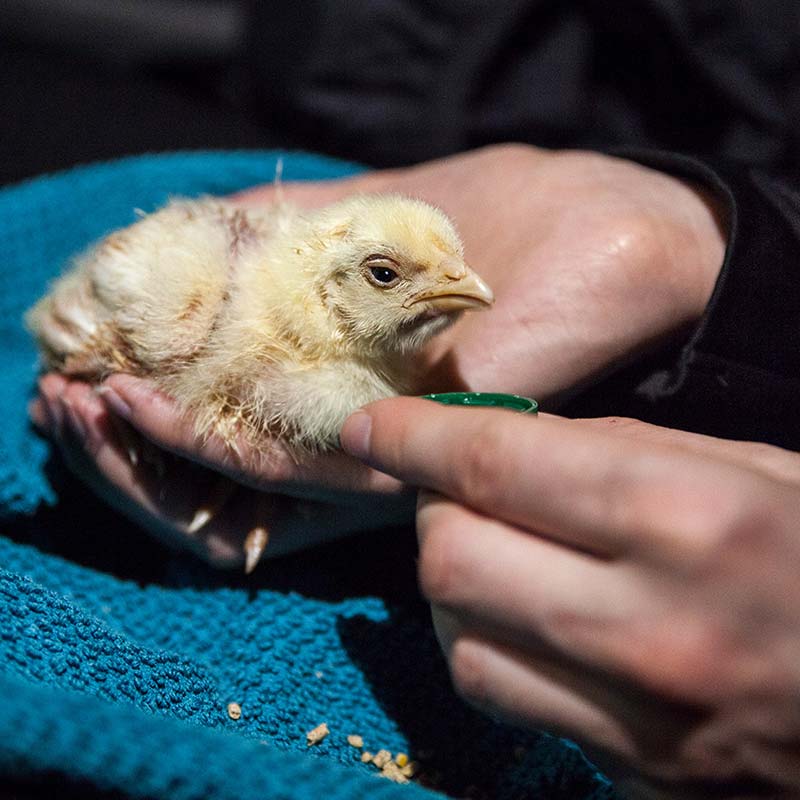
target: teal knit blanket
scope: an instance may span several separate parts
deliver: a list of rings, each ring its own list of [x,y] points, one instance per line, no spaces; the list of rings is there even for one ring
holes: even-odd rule
[[[0,409],[0,772],[7,780],[70,782],[86,797],[110,791],[115,796],[180,800],[433,797],[534,798],[581,800],[614,797],[611,786],[571,743],[542,733],[520,731],[471,710],[452,691],[414,575],[414,537],[411,529],[384,530],[262,565],[253,577],[215,572],[187,554],[171,552],[109,510],[67,474],[47,443],[29,427],[25,410],[36,380],[36,354],[20,318],[71,256],[102,235],[134,220],[134,209],[154,210],[172,196],[226,193],[274,179],[276,153],[195,153],[133,158],[43,177],[0,191],[2,370]],[[388,782],[346,741],[349,734],[362,735],[366,749],[420,756],[431,789]],[[354,166],[318,157],[284,155],[284,180],[330,178],[355,172]],[[332,733],[320,743],[308,748],[305,733],[325,721]],[[241,705],[241,718],[232,720],[225,709],[232,701]]]

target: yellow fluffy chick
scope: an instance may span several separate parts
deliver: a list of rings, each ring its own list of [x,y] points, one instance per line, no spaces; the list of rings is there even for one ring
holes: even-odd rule
[[[487,307],[493,300],[489,287],[464,262],[462,244],[451,222],[440,210],[420,201],[394,195],[361,195],[306,214],[283,202],[258,212],[215,199],[175,202],[104,239],[78,261],[27,314],[27,323],[37,337],[46,368],[94,381],[119,371],[148,376],[196,417],[199,434],[219,433],[232,446],[240,433],[248,433],[252,444],[275,437],[297,452],[329,449],[337,444],[339,430],[347,415],[362,404],[408,390],[403,355],[418,348],[465,309]]]
[[[218,434],[234,449],[244,436],[249,446],[267,452],[271,441],[278,440],[295,455],[335,448],[342,423],[353,410],[368,402],[409,391],[413,352],[465,310],[486,307],[494,301],[491,290],[464,261],[461,239],[445,213],[421,201],[394,195],[362,195],[307,213],[283,202],[258,210],[216,199],[177,201],[100,241],[74,265],[28,313],[27,323],[39,342],[44,368],[96,382],[117,371],[149,377],[194,417],[199,436]],[[260,520],[245,544],[249,573],[266,545],[266,529]],[[215,506],[201,508],[189,528],[192,533],[209,520],[226,496],[224,488]]]
[[[244,209],[217,199],[176,202],[109,236],[82,257],[27,314],[27,323],[39,341],[45,368],[96,381],[117,370],[150,377],[196,419],[199,435],[219,434],[232,446],[243,433],[252,447],[276,438],[296,453],[334,448],[342,422],[354,409],[370,401],[408,391],[408,355],[449,324],[463,310],[488,306],[493,299],[490,289],[464,261],[462,244],[450,220],[439,210],[423,202],[399,196],[362,195],[307,214],[283,202],[262,210]]]

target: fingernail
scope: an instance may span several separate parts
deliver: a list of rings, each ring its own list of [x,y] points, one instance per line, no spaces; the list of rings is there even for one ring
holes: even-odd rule
[[[116,415],[128,421],[132,414],[131,406],[113,389],[105,384],[96,388],[96,392],[101,398],[111,409]]]
[[[370,441],[372,422],[371,416],[367,413],[359,410],[354,413],[345,421],[340,434],[340,440],[343,450],[347,453],[363,460],[367,459],[370,453]]]
[[[63,398],[61,402],[63,406],[68,425],[73,434],[82,440],[87,439],[87,431],[83,421],[70,402]]]

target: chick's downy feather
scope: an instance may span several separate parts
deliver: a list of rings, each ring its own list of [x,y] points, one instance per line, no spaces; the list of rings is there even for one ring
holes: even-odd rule
[[[77,262],[28,313],[27,320],[39,343],[45,367],[97,382],[115,370],[148,376],[195,417],[199,434],[219,433],[231,444],[242,434],[253,444],[280,437],[294,451],[327,449],[336,446],[339,428],[348,414],[364,403],[408,390],[409,356],[466,309],[486,307],[493,301],[490,289],[464,261],[462,244],[450,220],[440,210],[420,201],[393,195],[363,195],[306,214],[283,202],[261,210],[244,209],[222,200],[177,201],[102,240]]]

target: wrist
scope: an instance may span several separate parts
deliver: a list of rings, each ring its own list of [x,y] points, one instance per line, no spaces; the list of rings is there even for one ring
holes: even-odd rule
[[[699,319],[708,304],[721,270],[725,255],[728,238],[728,211],[724,200],[705,187],[674,178],[682,187],[684,198],[682,226],[683,247],[678,250],[686,260],[683,271],[686,283],[686,309],[691,320]]]

